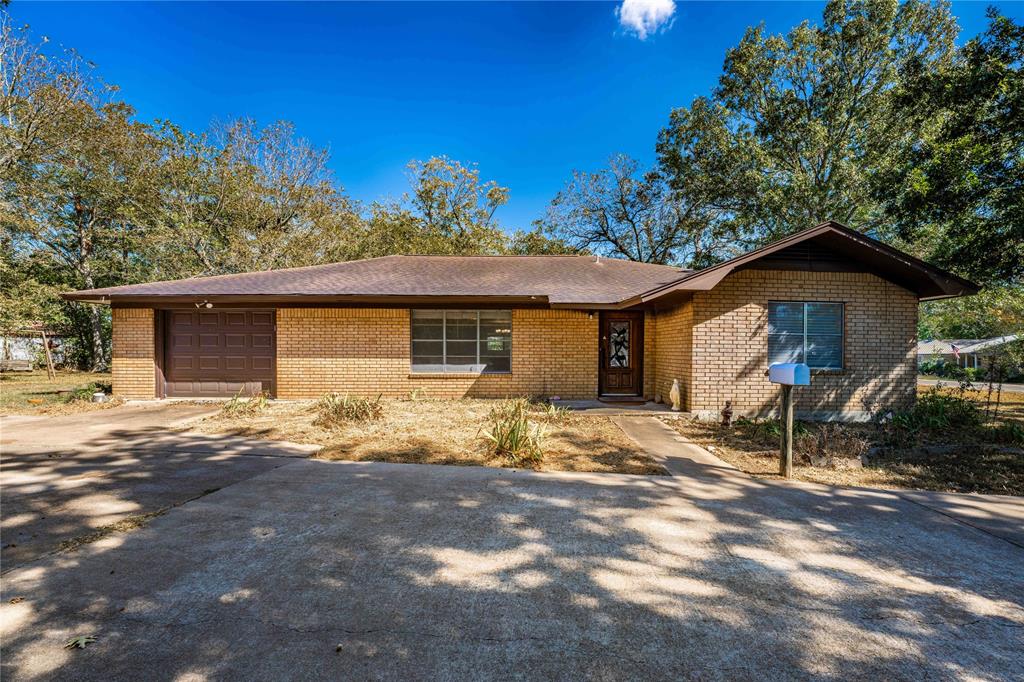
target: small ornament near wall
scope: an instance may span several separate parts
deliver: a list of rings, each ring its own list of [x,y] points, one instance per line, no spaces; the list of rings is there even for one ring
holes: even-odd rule
[[[674,379],[669,395],[671,402],[671,411],[681,411],[681,396],[680,385],[678,379]]]

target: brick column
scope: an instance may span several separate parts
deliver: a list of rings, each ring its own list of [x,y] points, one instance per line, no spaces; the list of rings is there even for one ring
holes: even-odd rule
[[[113,308],[112,313],[112,379],[114,395],[124,398],[143,399],[154,399],[156,390],[154,333],[154,310],[146,308]]]

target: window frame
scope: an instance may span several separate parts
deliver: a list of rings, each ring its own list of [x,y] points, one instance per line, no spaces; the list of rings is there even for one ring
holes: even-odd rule
[[[410,358],[410,373],[419,375],[442,374],[457,375],[461,374],[480,375],[512,375],[512,309],[461,309],[411,308],[409,318]],[[449,369],[447,361],[448,357],[448,312],[466,313],[470,312],[475,314],[475,327],[476,331],[474,341],[476,361],[473,365],[478,367],[482,365],[481,360],[481,315],[484,311],[507,313],[509,318],[508,352],[509,370],[491,370],[484,368],[478,370],[456,369]],[[423,365],[417,365],[414,361],[414,344],[416,340],[413,333],[414,324],[413,313],[416,312],[441,313],[441,364],[440,369],[422,369]],[[419,339],[422,341],[431,339]]]
[[[846,354],[846,301],[790,300],[778,299],[768,301],[766,308],[766,314],[768,323],[766,336],[768,364],[772,364],[770,348],[771,330],[771,305],[776,304],[800,304],[802,308],[802,338],[801,353],[806,363],[807,357],[808,319],[807,310],[808,305],[825,305],[838,306],[840,311],[840,366],[813,366],[807,363],[810,370],[816,373],[839,373],[847,371]]]

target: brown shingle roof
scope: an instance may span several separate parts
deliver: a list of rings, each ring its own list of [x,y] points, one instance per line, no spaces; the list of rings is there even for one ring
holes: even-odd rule
[[[63,293],[65,299],[92,302],[141,302],[227,300],[254,303],[346,301],[391,304],[402,302],[425,306],[446,297],[470,304],[487,298],[506,303],[549,304],[556,306],[596,305],[626,307],[654,302],[668,304],[695,291],[709,290],[734,271],[800,243],[813,242],[878,275],[903,286],[925,300],[976,294],[978,285],[915,258],[835,222],[830,221],[701,271],[590,256],[394,256],[300,268],[178,280]]]
[[[180,297],[307,297],[536,297],[552,304],[612,304],[676,280],[689,271],[674,267],[587,256],[388,256],[379,258],[300,268],[155,282],[74,292],[64,296],[73,300],[99,301],[103,298],[126,301],[142,298]]]

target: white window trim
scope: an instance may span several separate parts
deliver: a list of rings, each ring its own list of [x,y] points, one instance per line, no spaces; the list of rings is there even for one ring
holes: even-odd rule
[[[458,369],[448,369],[447,356],[447,309],[416,309],[410,309],[410,373],[415,374],[468,374],[507,375],[511,374],[511,336],[509,340],[509,357],[510,369],[497,371],[493,370],[489,371],[482,367],[480,351],[481,340],[480,335],[480,327],[481,309],[469,311],[460,308],[457,312],[475,312],[476,331],[475,336],[475,367],[481,368],[472,370]],[[434,367],[429,365],[418,365],[413,362],[413,348],[412,344],[415,340],[412,335],[413,322],[412,317],[413,310],[420,310],[426,312],[440,312],[442,328],[442,361],[440,369],[423,369],[423,367]],[[511,310],[503,310],[499,312],[508,312],[510,317],[509,326],[511,330]]]

